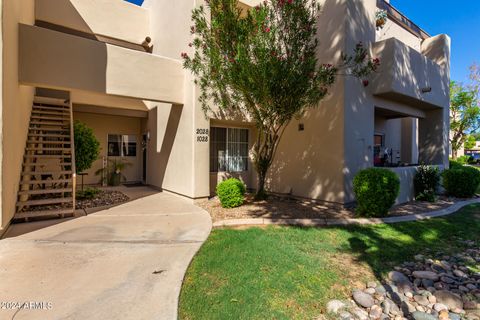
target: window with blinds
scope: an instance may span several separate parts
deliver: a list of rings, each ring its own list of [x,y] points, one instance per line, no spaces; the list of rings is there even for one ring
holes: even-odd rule
[[[240,172],[248,170],[248,136],[249,134],[248,129],[212,127],[210,131],[210,172]]]

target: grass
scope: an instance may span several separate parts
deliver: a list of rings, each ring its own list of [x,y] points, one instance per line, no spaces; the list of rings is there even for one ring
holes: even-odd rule
[[[354,285],[370,280],[380,279],[398,263],[411,260],[416,253],[428,254],[437,252],[450,253],[459,252],[465,248],[462,239],[476,240],[480,244],[480,205],[472,205],[447,218],[416,222],[389,225],[355,226],[340,228],[304,228],[286,227],[252,228],[244,230],[222,229],[214,230],[209,238],[193,261],[187,273],[181,293],[179,314],[181,319],[312,319],[324,313],[326,302],[333,298],[346,298]]]

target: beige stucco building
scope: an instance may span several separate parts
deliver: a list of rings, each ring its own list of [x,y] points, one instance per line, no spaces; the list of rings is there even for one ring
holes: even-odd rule
[[[84,177],[86,183],[98,183],[100,178],[94,174],[109,160],[119,159],[132,164],[124,170],[128,182],[139,182],[195,200],[211,196],[219,180],[237,175],[251,188],[255,188],[256,178],[249,154],[256,134],[254,125],[245,119],[228,117],[218,113],[205,116],[198,101],[199,89],[194,85],[192,75],[182,67],[180,52],[191,53],[190,42],[191,9],[205,2],[201,0],[145,0],[141,7],[121,0],[2,0],[2,36],[1,142],[1,229],[5,228],[16,214],[36,215],[22,208],[44,203],[31,196],[46,193],[44,186],[35,188],[36,181],[48,175],[50,180],[59,181],[61,193],[67,194],[72,185],[75,168],[69,161],[73,141],[68,129],[72,120],[79,120],[93,129],[101,145],[101,155]],[[402,180],[401,202],[412,198],[411,178],[416,169],[412,165],[422,162],[443,166],[448,165],[449,88],[450,40],[445,34],[431,37],[383,0],[323,0],[319,26],[320,45],[318,53],[321,63],[337,63],[342,52],[352,52],[358,42],[363,42],[382,63],[379,71],[371,77],[369,86],[365,88],[357,78],[339,77],[327,99],[300,119],[293,121],[284,136],[268,179],[268,189],[272,192],[300,197],[346,204],[353,202],[352,179],[358,170],[376,165],[392,165]],[[376,30],[375,14],[378,9],[387,9],[389,18],[383,30]],[[260,2],[256,0],[240,0],[239,4],[245,9]],[[59,161],[55,168],[40,161]]]

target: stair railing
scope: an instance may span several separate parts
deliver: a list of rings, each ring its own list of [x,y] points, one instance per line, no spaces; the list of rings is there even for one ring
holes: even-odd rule
[[[69,101],[70,121],[70,135],[71,157],[71,164],[72,174],[72,193],[73,211],[75,211],[76,205],[76,170],[75,155],[74,134],[74,130],[73,109],[73,104],[70,99]]]

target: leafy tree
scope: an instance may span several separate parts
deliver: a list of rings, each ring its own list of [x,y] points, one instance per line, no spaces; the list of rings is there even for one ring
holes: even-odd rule
[[[318,14],[320,8],[316,1],[306,0],[268,0],[246,12],[237,6],[237,0],[211,0],[206,2],[208,10],[202,6],[192,11],[193,25],[190,30],[195,40],[189,45],[195,49],[194,57],[190,57],[187,53],[182,53],[185,68],[192,71],[201,90],[200,101],[205,114],[212,110],[212,105],[229,112],[242,114],[256,124],[258,135],[253,150],[253,160],[258,176],[257,198],[265,197],[265,180],[284,131],[293,118],[301,115],[309,108],[318,106],[319,101],[326,96],[341,69],[342,73],[362,77],[364,86],[368,85],[367,76],[379,66],[379,59],[370,59],[364,47],[360,42],[351,56],[343,55],[343,61],[337,66],[319,63],[316,56],[318,43],[316,35]]]
[[[457,157],[458,151],[464,144],[468,136],[468,132],[475,131],[480,127],[480,105],[475,91],[471,90],[456,82],[452,81],[450,85],[450,127],[451,133],[450,140],[452,151],[452,156],[455,160]]]
[[[469,134],[471,135],[468,135],[464,143],[464,149],[466,150],[470,150],[474,148],[476,144],[477,139],[476,138],[473,134]]]
[[[92,129],[88,127],[83,123],[79,121],[74,121],[74,135],[75,153],[75,157],[76,171],[80,173],[90,168],[95,160],[98,158],[100,151],[100,144],[94,134]]]

